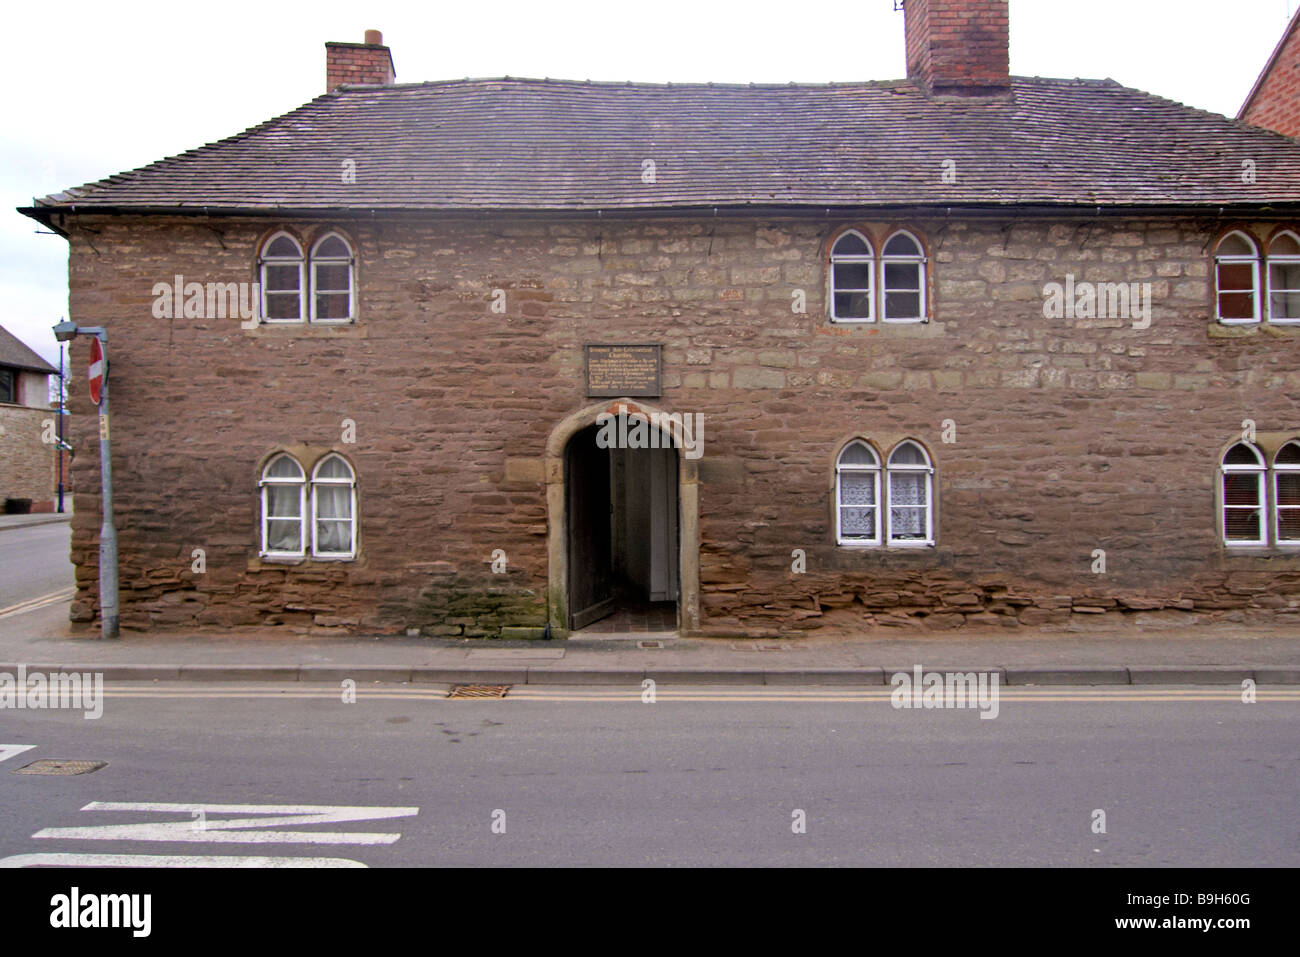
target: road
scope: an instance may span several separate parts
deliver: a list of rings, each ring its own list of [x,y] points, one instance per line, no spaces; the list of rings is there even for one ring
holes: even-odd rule
[[[66,592],[74,586],[73,567],[70,561],[70,526],[66,521],[32,526],[0,529],[0,612],[15,605],[59,592]]]
[[[1245,704],[1231,688],[1004,689],[998,717],[987,721],[971,710],[895,711],[883,690],[660,688],[655,703],[642,703],[639,689],[519,689],[503,700],[448,700],[443,689],[367,684],[349,704],[334,685],[114,685],[98,721],[72,711],[0,711],[0,743],[35,746],[0,762],[0,859],[37,854],[193,856],[253,855],[381,865],[800,865],[1295,866],[1300,864],[1300,689],[1263,689],[1258,703]],[[69,778],[10,772],[38,759],[99,760],[107,767]],[[358,808],[332,824],[311,823],[320,806]],[[151,823],[151,827],[109,832],[108,826]],[[1106,833],[1094,833],[1098,810],[1104,812]],[[229,817],[253,823],[222,829]],[[807,831],[795,833],[799,810]]]

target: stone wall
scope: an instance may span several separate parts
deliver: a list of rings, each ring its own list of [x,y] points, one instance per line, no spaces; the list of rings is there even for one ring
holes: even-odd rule
[[[1229,224],[1191,221],[1056,221],[933,217],[922,212],[889,220],[764,219],[370,220],[353,224],[177,219],[84,218],[93,236],[72,227],[71,318],[109,326],[124,627],[279,624],[302,630],[495,635],[501,626],[542,624],[548,587],[545,443],[558,422],[584,406],[583,343],[662,342],[665,389],[657,408],[705,414],[705,453],[699,463],[700,609],[703,633],[786,634],[826,624],[855,631],[876,626],[1044,625],[1117,613],[1180,617],[1188,611],[1271,616],[1300,609],[1300,554],[1273,549],[1231,554],[1218,541],[1216,462],[1250,418],[1262,433],[1300,435],[1298,339],[1281,331],[1223,328],[1211,322],[1211,239]],[[259,240],[283,225],[314,235],[339,226],[359,249],[359,320],[352,328],[241,328],[238,319],[152,318],[152,286],[160,281],[253,282]],[[280,565],[258,560],[258,467],[273,451],[293,446],[345,454],[358,473],[361,554],[357,562]],[[834,544],[834,459],[853,435],[886,449],[905,435],[923,443],[936,466],[937,546],[924,549],[847,549]],[[835,326],[825,318],[827,240],[850,224],[880,242],[896,224],[912,228],[928,248],[933,321],[923,326]],[[98,520],[96,426],[84,389],[74,389],[76,621],[94,618]],[[1125,319],[1044,319],[1044,284],[1070,275],[1080,282],[1151,282],[1153,309],[1148,329]],[[86,344],[73,346],[73,381],[85,376]],[[807,573],[791,572],[793,549],[806,551]],[[492,573],[493,549],[506,550],[508,571]],[[343,419],[355,421],[356,443],[343,443]],[[491,311],[494,290],[505,291],[505,314]],[[194,548],[204,549],[206,572],[192,571]],[[1105,550],[1106,573],[1093,573],[1096,549]],[[1277,224],[1250,224],[1261,238]]]
[[[0,507],[7,498],[31,499],[35,508],[48,508],[55,494],[55,480],[53,472],[55,461],[53,446],[43,443],[44,420],[57,420],[57,411],[4,404],[0,407]]]

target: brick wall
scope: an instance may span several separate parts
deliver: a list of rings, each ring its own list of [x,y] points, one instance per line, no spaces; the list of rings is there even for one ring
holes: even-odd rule
[[[362,44],[333,42],[326,43],[327,81],[326,92],[346,84],[392,84],[396,78],[390,49],[380,43],[378,31],[367,31],[367,42]]]
[[[242,330],[237,319],[152,319],[150,290],[157,281],[254,281],[254,251],[272,223],[87,218],[95,249],[73,228],[70,273],[72,318],[104,320],[113,346],[113,404],[124,626],[279,623],[293,628],[487,635],[506,624],[541,624],[547,612],[547,511],[541,464],[550,431],[584,406],[583,342],[662,342],[665,410],[705,414],[705,454],[700,461],[701,627],[709,633],[784,633],[829,623],[851,629],[917,623],[927,627],[1081,621],[1108,611],[1148,616],[1289,614],[1300,609],[1300,554],[1231,555],[1218,543],[1215,463],[1249,417],[1260,431],[1300,433],[1298,339],[1254,329],[1224,331],[1210,321],[1208,221],[1061,222],[943,219],[920,215],[851,221],[878,241],[894,223],[915,229],[929,248],[934,321],[924,326],[832,326],[825,317],[825,247],[839,224],[816,219],[368,221],[344,227],[359,249],[360,319],[354,328]],[[359,481],[361,557],[357,562],[286,567],[258,561],[258,464],[277,448],[343,452]],[[849,550],[833,544],[833,461],[852,434],[887,447],[903,435],[924,442],[936,465],[937,547],[918,550]],[[95,418],[83,389],[74,389],[76,620],[94,617],[98,479]],[[1155,308],[1148,330],[1121,319],[1044,319],[1042,285],[1070,273],[1082,282],[1151,282]],[[86,344],[73,345],[73,382],[85,376]],[[508,573],[491,574],[492,549],[507,550]],[[790,572],[794,548],[806,550],[807,574]],[[490,312],[493,289],[506,291],[506,314]],[[193,548],[205,549],[207,573],[191,572]],[[342,419],[356,422],[356,444],[342,444]],[[1094,549],[1106,550],[1107,573],[1092,573]],[[808,297],[805,315],[791,310],[798,289]],[[942,442],[942,423],[951,419],[957,441]],[[312,237],[327,225],[295,223]],[[1275,223],[1246,224],[1264,236]]]
[[[1248,123],[1270,129],[1291,137],[1300,136],[1300,30],[1290,29],[1269,73],[1265,77],[1241,116]]]

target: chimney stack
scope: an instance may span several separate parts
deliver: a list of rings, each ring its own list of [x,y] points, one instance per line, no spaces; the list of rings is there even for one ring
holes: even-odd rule
[[[907,69],[908,77],[917,81],[930,92],[942,95],[989,95],[1004,92],[1010,87],[1009,64],[1009,25],[1008,0],[904,0]]]
[[[383,45],[382,34],[377,30],[366,30],[364,43],[326,42],[327,73],[327,93],[345,84],[370,84],[389,85],[395,82],[395,70],[390,49]]]

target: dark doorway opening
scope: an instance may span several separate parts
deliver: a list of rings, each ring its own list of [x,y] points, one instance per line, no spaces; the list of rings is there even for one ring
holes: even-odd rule
[[[574,632],[606,619],[606,625],[595,631],[608,632],[614,624],[629,631],[676,630],[679,592],[679,551],[678,454],[664,434],[658,436],[660,448],[602,448],[596,439],[601,430],[595,425],[574,435],[565,449],[565,464],[570,630]]]

